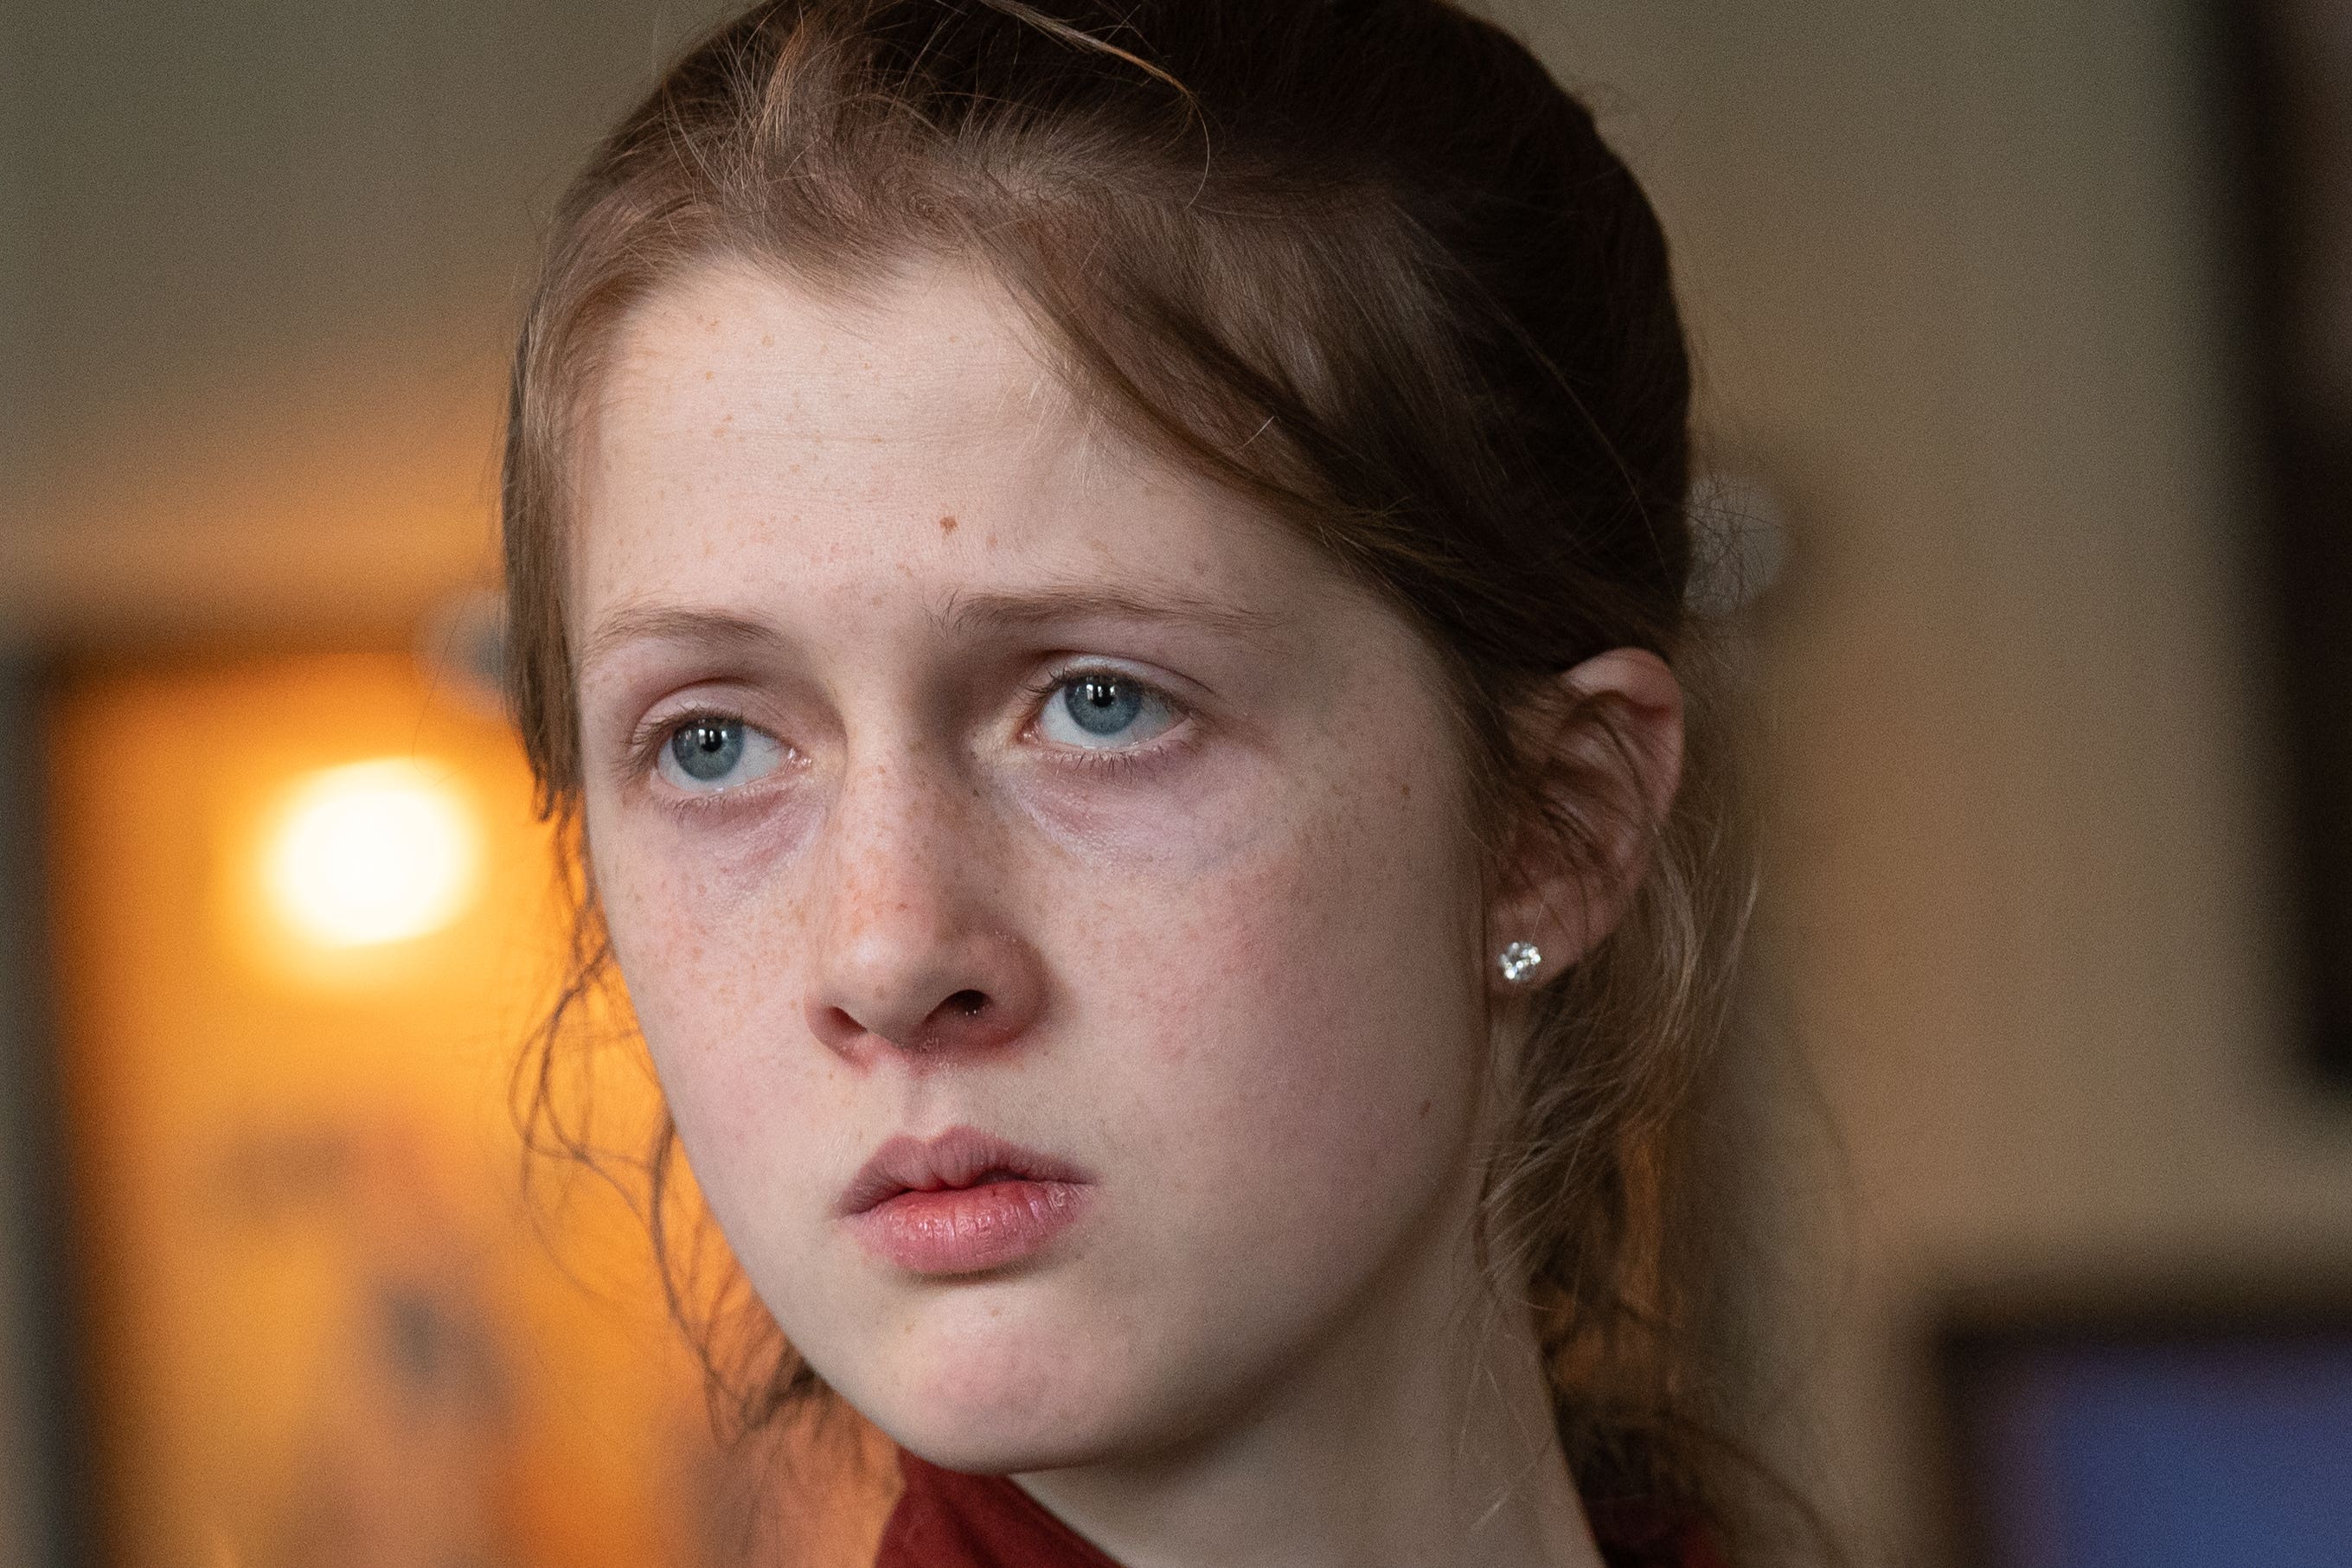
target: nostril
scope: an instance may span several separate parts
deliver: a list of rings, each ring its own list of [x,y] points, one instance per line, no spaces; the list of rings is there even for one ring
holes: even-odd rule
[[[986,990],[965,988],[942,998],[916,1033],[902,1042],[907,1049],[924,1053],[946,1051],[959,1052],[993,1043],[994,1028],[1003,1022],[1003,1010]]]
[[[866,1032],[863,1024],[844,1009],[837,1007],[816,1007],[809,1009],[808,1017],[814,1032],[828,1045],[839,1049],[856,1040]]]

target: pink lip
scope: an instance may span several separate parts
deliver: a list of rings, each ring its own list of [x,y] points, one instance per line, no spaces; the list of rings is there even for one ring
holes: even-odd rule
[[[939,1275],[971,1273],[1002,1268],[1037,1253],[1078,1218],[1092,1178],[1068,1164],[960,1125],[925,1141],[900,1135],[887,1141],[864,1166],[839,1198],[838,1211],[866,1249],[910,1272]]]

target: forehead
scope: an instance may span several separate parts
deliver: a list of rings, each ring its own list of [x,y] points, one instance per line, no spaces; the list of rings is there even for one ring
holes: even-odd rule
[[[907,267],[851,299],[831,298],[745,261],[704,266],[655,294],[621,325],[580,446],[574,612],[617,597],[707,597],[714,588],[814,593],[854,579],[954,577],[1103,571],[1185,579],[1194,590],[1279,570],[1301,591],[1321,572],[1291,531],[1204,482],[1148,455],[1089,411],[1050,368],[1014,305],[985,279],[945,264]]]
[[[877,272],[855,292],[814,289],[781,272],[743,258],[722,256],[690,268],[641,302],[622,322],[597,411],[601,429],[649,413],[685,424],[704,414],[741,428],[706,435],[819,445],[831,441],[904,451],[1013,437],[1045,424],[1069,428],[1084,423],[1083,411],[1048,368],[1012,301],[983,275],[944,262],[905,262]]]

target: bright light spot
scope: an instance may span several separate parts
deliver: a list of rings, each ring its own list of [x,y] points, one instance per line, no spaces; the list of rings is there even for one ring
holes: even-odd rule
[[[289,797],[267,851],[266,883],[279,912],[296,928],[320,945],[345,947],[389,943],[422,936],[452,922],[473,894],[479,856],[478,830],[468,804],[444,779],[409,760],[389,759],[335,768],[306,779]]]

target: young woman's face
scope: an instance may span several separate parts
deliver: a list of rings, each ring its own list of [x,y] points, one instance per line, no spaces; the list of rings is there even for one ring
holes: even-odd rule
[[[621,967],[698,1180],[757,1291],[816,1372],[893,1437],[938,1462],[1010,1471],[1143,1453],[1234,1421],[1334,1343],[1396,1337],[1433,1278],[1463,1273],[1486,1033],[1478,876],[1434,661],[1403,622],[1263,516],[1146,457],[1079,412],[1036,361],[1012,309],[981,282],[947,268],[911,272],[860,307],[832,306],[745,264],[700,270],[639,309],[620,336],[583,450],[572,583],[592,862]]]

